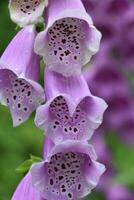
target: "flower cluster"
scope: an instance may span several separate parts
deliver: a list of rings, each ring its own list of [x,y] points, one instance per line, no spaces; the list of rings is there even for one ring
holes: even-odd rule
[[[98,188],[99,192],[103,192],[106,199],[118,200],[121,199],[134,199],[133,194],[130,193],[127,188],[114,184],[117,179],[119,172],[111,161],[112,160],[111,155],[112,153],[106,144],[105,138],[110,136],[111,133],[116,133],[116,137],[118,136],[121,143],[125,144],[125,147],[129,148],[133,147],[134,143],[134,100],[129,81],[133,75],[134,65],[134,40],[132,36],[134,33],[134,2],[130,0],[107,0],[109,1],[101,0],[82,0],[83,3],[87,11],[93,19],[95,26],[101,31],[102,35],[102,40],[99,52],[92,60],[90,69],[86,68],[84,75],[87,81],[89,87],[92,93],[104,99],[108,104],[108,108],[105,114],[104,122],[100,129],[94,134],[93,139],[93,143],[98,156],[100,161],[104,163],[107,169],[107,170],[100,183]]]
[[[96,29],[90,16],[86,11],[81,0],[48,0],[32,0],[22,1],[10,0],[9,5],[11,19],[23,28],[18,33],[8,46],[0,59],[0,102],[9,107],[12,117],[14,126],[17,126],[26,121],[34,110],[37,110],[35,118],[35,122],[36,126],[42,129],[46,135],[44,144],[43,157],[43,161],[36,164],[33,164],[29,172],[21,182],[11,200],[61,200],[75,200],[80,199],[89,194],[94,187],[98,184],[100,177],[105,171],[104,165],[98,162],[94,148],[89,142],[94,132],[102,122],[103,114],[107,107],[107,105],[104,100],[91,94],[87,83],[82,73],[82,69],[90,60],[92,56],[98,51],[101,37],[100,32]],[[44,90],[38,82],[40,75],[40,61],[41,55],[45,61],[44,80]],[[36,23],[44,20],[46,25],[45,30],[37,34],[36,29]]]
[[[134,108],[133,97],[130,86],[131,84],[128,80],[128,76],[131,81],[133,75],[134,67],[134,42],[133,38],[134,32],[134,2],[130,0],[110,0],[106,2],[103,0],[102,1],[96,0],[97,1],[89,0],[82,0],[88,13],[90,13],[93,19],[96,26],[102,33],[102,41],[99,52],[92,61],[92,69],[86,71],[85,76],[92,93],[104,99],[108,103],[109,107],[106,112],[104,122],[104,132],[106,132],[106,129],[114,129],[115,132],[119,133],[120,138],[125,144],[132,145],[134,144],[134,136],[133,132],[134,128]]]

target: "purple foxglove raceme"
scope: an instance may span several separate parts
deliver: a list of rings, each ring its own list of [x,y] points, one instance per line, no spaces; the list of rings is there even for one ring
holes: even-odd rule
[[[50,0],[47,8],[45,17],[46,21],[46,28],[44,32],[39,33],[36,39],[35,46],[35,52],[44,57],[46,63],[48,68],[52,70],[57,72],[65,76],[70,76],[74,74],[77,74],[81,72],[81,67],[90,61],[90,58],[98,51],[100,42],[101,36],[100,32],[94,27],[91,17],[87,13],[81,1],[82,0],[54,0]]]
[[[92,95],[89,90],[86,82],[83,76],[81,75],[69,77],[65,77],[61,75],[46,68],[45,75],[45,88],[47,100],[46,104],[39,107],[36,114],[35,121],[36,125],[44,130],[48,137],[50,137],[54,143],[58,143],[64,140],[70,139],[75,140],[86,140],[90,139],[94,131],[102,122],[103,114],[107,106],[105,102],[101,99]]]
[[[32,112],[44,101],[44,91],[40,85],[36,82],[39,78],[40,68],[39,70],[40,64],[40,60],[38,56],[34,53],[33,49],[36,33],[33,26],[28,26],[23,29],[16,35],[7,48],[3,54],[0,59],[0,102],[3,104],[8,106],[11,112],[12,117],[13,121],[13,125],[16,126],[27,120]]]
[[[21,27],[23,27],[27,25],[37,23],[40,19],[41,15],[42,16],[44,9],[47,5],[48,4],[48,0],[10,0],[9,3],[9,7],[10,15],[11,19]]]
[[[77,142],[69,140],[53,147],[49,152],[46,158],[43,162],[36,164],[32,166],[31,170],[33,185],[40,193],[42,198],[45,198],[51,200],[74,200],[82,198],[89,194],[93,188],[97,185],[101,175],[104,173],[105,169],[104,165],[101,164],[96,161],[96,155],[92,146],[87,143],[86,142],[82,143],[78,141]]]
[[[32,182],[31,173],[29,172],[20,183],[12,197],[11,200],[44,200],[46,199],[42,199],[39,192],[32,186]]]

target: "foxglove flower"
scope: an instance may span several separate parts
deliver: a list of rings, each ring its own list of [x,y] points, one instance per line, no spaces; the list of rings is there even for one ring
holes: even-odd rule
[[[90,139],[95,129],[101,124],[104,112],[107,107],[106,103],[101,99],[92,95],[89,90],[86,81],[82,75],[67,77],[66,78],[61,75],[46,68],[45,75],[45,88],[47,100],[48,100],[46,104],[41,106],[37,109],[37,112],[35,120],[35,124],[39,127],[43,129],[49,138],[50,137],[56,144],[64,140],[70,139],[75,140],[86,140]]]
[[[91,56],[95,54],[98,50],[101,37],[100,33],[94,26],[91,17],[87,14],[81,1],[79,0],[50,0],[47,9],[45,17],[46,21],[46,29],[37,36],[35,44],[35,49],[36,53],[44,57],[46,63],[48,68],[52,70],[62,74],[62,75],[67,76],[80,73],[81,71],[81,67],[90,61]]]
[[[48,2],[48,0],[10,0],[9,3],[9,8],[11,19],[21,27],[23,27],[27,25],[37,23],[42,15],[45,7],[47,6]]]
[[[39,58],[33,51],[33,47],[36,35],[36,33],[32,25],[21,30],[15,37],[11,42],[3,54],[0,59],[0,102],[8,106],[11,112],[13,120],[13,125],[16,126],[23,122],[27,120],[32,112],[44,101],[44,91],[41,86],[37,83],[39,76],[39,72],[40,62]]]
[[[31,169],[33,185],[40,193],[42,198],[45,198],[51,200],[55,199],[56,200],[62,199],[63,200],[68,200],[79,199],[84,197],[90,193],[93,188],[97,185],[101,175],[104,173],[105,169],[104,165],[101,164],[96,161],[96,155],[92,146],[87,143],[76,142],[69,140],[53,147],[49,152],[46,159],[42,163],[34,164]]]
[[[30,171],[24,178],[19,185],[16,190],[11,200],[44,200],[46,199],[42,199],[39,192],[37,191],[36,190],[32,185],[32,180]]]

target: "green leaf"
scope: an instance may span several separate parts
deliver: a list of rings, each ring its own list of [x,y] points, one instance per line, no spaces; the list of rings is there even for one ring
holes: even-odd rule
[[[44,30],[45,26],[43,21],[41,21],[37,23],[36,26],[36,30],[38,33]]]
[[[95,190],[90,193],[92,194],[90,194],[85,198],[82,200],[104,200],[105,198],[103,194],[99,192],[98,192]]]
[[[43,160],[39,157],[32,155],[30,155],[30,159],[27,160],[22,163],[16,170],[18,173],[26,174],[29,170],[31,168],[32,164],[37,163],[42,161]]]
[[[114,133],[110,132],[112,133],[107,134],[106,141],[107,139],[107,142],[112,154],[112,159],[113,165],[117,172],[118,172],[115,178],[115,181],[122,185],[126,186],[130,188],[134,189],[134,180],[133,176],[134,162],[134,147],[128,146],[122,143],[118,135],[119,134]]]
[[[17,25],[16,24],[15,31],[20,31],[22,29]]]

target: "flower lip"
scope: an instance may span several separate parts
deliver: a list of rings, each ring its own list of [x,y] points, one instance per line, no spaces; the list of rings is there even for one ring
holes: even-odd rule
[[[86,140],[90,139],[95,129],[101,124],[102,120],[102,115],[104,111],[106,108],[106,104],[97,98],[91,96],[87,96],[81,100],[78,104],[74,104],[72,99],[68,96],[63,94],[60,95],[51,100],[46,104],[38,108],[35,120],[35,124],[39,127],[46,131],[48,137],[50,137],[55,143],[59,143],[60,142],[64,139],[65,140],[69,139],[76,140]],[[99,107],[102,105],[101,111]]]
[[[46,61],[48,67],[52,70],[60,73],[65,76],[70,76],[74,74],[80,74],[81,70],[81,66],[83,66],[88,63],[92,55],[94,55],[98,50],[101,37],[100,33],[93,25],[92,19],[86,12],[82,4],[77,0],[75,9],[74,4],[70,3],[71,2],[67,0],[60,3],[63,5],[59,5],[59,2],[54,1],[53,3],[51,0],[47,9],[47,14],[48,18],[46,19],[47,25],[45,31],[39,33],[36,39],[35,44],[35,52],[40,55],[43,56]],[[65,9],[60,8],[59,12],[55,13],[53,9],[57,7],[56,4]]]
[[[55,198],[56,200],[61,199],[70,200],[75,199],[82,198],[91,192],[91,191],[97,184],[101,175],[105,170],[104,166],[96,161],[96,155],[92,146],[86,143],[76,142],[69,140],[58,145],[51,149],[50,153],[45,161],[37,164],[33,165],[31,169],[33,184],[36,189],[40,192],[42,197],[45,197],[51,199]],[[94,177],[93,173],[96,173],[96,176]]]
[[[27,25],[36,23],[38,22],[40,18],[43,13],[44,9],[48,4],[48,0],[26,0],[28,1],[22,0],[10,0],[9,4],[9,8],[11,19],[21,27],[23,27]]]

